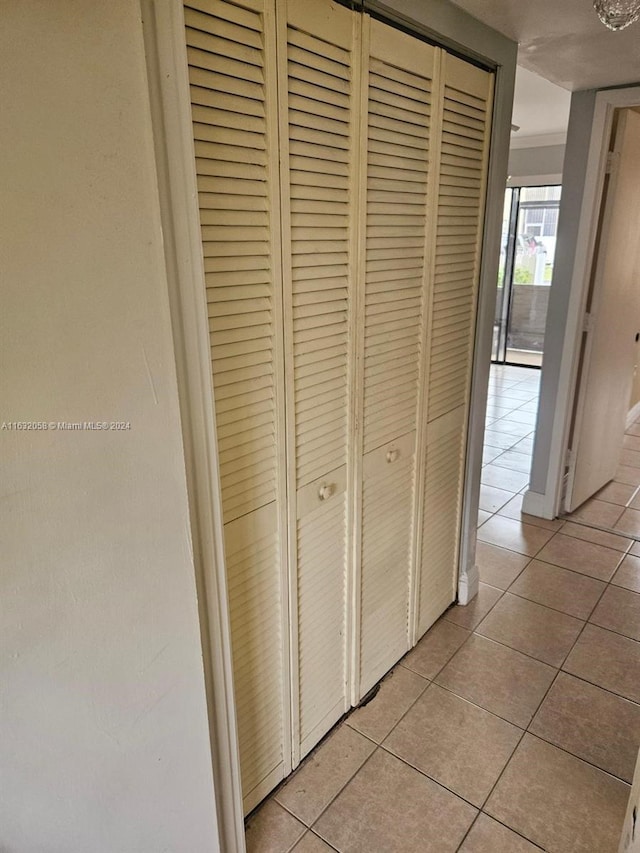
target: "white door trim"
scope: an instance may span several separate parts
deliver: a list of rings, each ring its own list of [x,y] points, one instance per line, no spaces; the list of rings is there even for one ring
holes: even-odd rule
[[[508,165],[510,130],[515,67],[502,66],[496,70],[486,198],[475,338],[463,503],[458,598],[459,604],[467,604],[479,591],[479,572],[475,562],[478,511],[486,413],[495,309],[502,220]]]
[[[158,186],[167,270],[190,510],[192,547],[197,582],[216,803],[211,803],[217,818],[220,849],[226,853],[245,853],[245,837],[233,684],[217,447],[205,292],[192,129],[183,5],[175,0],[140,0],[143,26]]]
[[[545,487],[544,494],[528,491],[524,496],[523,511],[550,519],[556,517],[562,510],[561,501],[564,472],[575,393],[584,314],[593,259],[595,241],[605,176],[606,162],[614,110],[640,104],[640,86],[621,89],[599,91],[596,96],[576,245],[562,352]]]

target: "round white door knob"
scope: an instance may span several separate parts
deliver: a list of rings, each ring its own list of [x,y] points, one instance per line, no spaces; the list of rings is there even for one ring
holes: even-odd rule
[[[387,452],[386,457],[387,463],[391,463],[397,460],[400,454],[399,449],[392,449]]]
[[[323,484],[320,488],[318,492],[318,496],[320,500],[326,500],[331,497],[334,492],[335,488],[334,484]]]

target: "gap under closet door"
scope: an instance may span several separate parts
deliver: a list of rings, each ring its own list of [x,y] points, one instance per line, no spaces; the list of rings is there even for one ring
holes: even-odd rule
[[[284,419],[277,123],[274,5],[263,0],[189,0],[184,6],[206,294],[209,322],[232,643],[235,693],[245,811],[251,810],[291,769],[290,722],[290,690],[286,561],[286,540],[284,536]]]
[[[357,209],[354,200],[360,58],[359,43],[361,17],[330,0],[283,0],[278,6],[281,178],[288,438],[289,546],[291,572],[294,765],[311,749],[349,707],[348,680],[350,533],[352,526],[347,464],[352,432],[352,310]]]
[[[428,281],[427,277],[430,217],[429,202],[433,192],[430,169],[434,73],[440,50],[364,15],[364,50],[367,77],[363,91],[363,113],[366,117],[362,141],[363,257],[364,268],[360,310],[362,423],[360,570],[360,621],[356,652],[359,663],[355,701],[362,697],[410,647],[409,620],[413,555],[417,428],[425,397],[422,393]]]

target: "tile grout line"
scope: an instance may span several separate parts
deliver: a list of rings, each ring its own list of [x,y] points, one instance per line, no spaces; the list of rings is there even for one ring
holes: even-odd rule
[[[607,771],[579,756],[551,742],[540,736],[535,734],[531,731],[531,727],[537,715],[559,677],[560,673],[562,672],[569,676],[577,678],[588,683],[585,679],[581,679],[577,676],[575,676],[562,669],[571,653],[578,642],[588,624],[597,624],[590,621],[598,605],[610,587],[613,586],[617,588],[624,588],[622,587],[616,587],[616,585],[612,583],[613,577],[614,577],[623,561],[630,551],[633,546],[633,542],[631,540],[626,547],[625,551],[619,552],[621,556],[620,556],[616,565],[609,579],[605,581],[601,578],[595,578],[591,575],[587,575],[581,572],[561,566],[556,566],[555,564],[540,560],[538,562],[543,562],[547,565],[557,568],[572,572],[576,575],[593,579],[603,583],[603,587],[597,599],[591,608],[585,620],[557,609],[546,604],[540,603],[519,595],[511,590],[513,586],[534,560],[538,559],[538,556],[541,552],[563,528],[561,527],[553,533],[553,534],[541,548],[537,552],[525,565],[512,581],[506,589],[502,591],[502,595],[498,598],[494,604],[483,618],[476,626],[473,630],[473,633],[477,633],[478,636],[484,637],[484,639],[490,640],[494,642],[499,642],[490,637],[486,637],[478,632],[478,630],[482,624],[488,617],[492,611],[508,592],[513,595],[525,600],[531,601],[533,603],[551,610],[574,618],[583,623],[581,628],[575,640],[566,654],[559,667],[553,667],[557,670],[553,679],[531,717],[529,722],[513,752],[502,771],[503,772],[509,764],[517,748],[521,742],[525,734],[529,733],[532,737],[536,737],[540,740],[547,743],[581,761],[610,776],[613,778],[618,780],[627,785],[629,784],[626,780],[622,779],[614,774]],[[609,691],[604,688],[599,689],[605,689],[605,692],[627,701],[631,701],[635,706],[639,704],[628,699],[620,694],[618,694],[613,691]],[[501,773],[499,777],[488,796],[482,808],[484,808],[493,791],[498,783],[502,773]],[[517,649],[514,648],[505,643],[499,643],[503,646],[521,654],[526,654]],[[490,514],[490,518],[486,520],[483,524],[491,518],[499,514],[500,511],[506,504],[502,507]],[[640,486],[638,486],[636,490],[629,499],[629,503],[634,500]],[[609,531],[615,535],[623,536],[621,538],[631,538],[623,535],[618,531],[613,531]],[[540,661],[540,659],[530,655],[525,655],[532,659],[550,665],[545,661]],[[634,640],[625,635],[615,631],[611,630],[611,633],[615,633],[628,639]],[[506,547],[503,545],[498,545],[487,541],[485,544],[494,545],[494,547]],[[491,464],[495,464],[498,458],[492,460]],[[597,626],[604,630],[610,630],[601,626]],[[613,551],[617,549],[609,548],[609,550]],[[497,715],[493,714],[501,719],[505,719]],[[512,551],[512,553],[521,553],[516,551]],[[599,687],[601,686],[593,684],[595,685],[592,686]],[[506,548],[504,550],[510,550],[512,549]],[[588,543],[591,544],[600,544],[598,543]],[[603,548],[608,546],[599,546]],[[582,526],[590,526],[585,524]],[[454,691],[450,691],[456,695]],[[579,540],[582,541],[589,541],[587,540]],[[488,711],[488,709],[484,709],[483,710]],[[513,722],[508,720],[507,720],[507,722]],[[512,519],[516,521],[518,519]],[[442,687],[444,685],[438,685]],[[463,696],[458,698],[464,698]],[[502,452],[507,452],[506,450]],[[466,643],[469,638],[467,638]],[[526,556],[530,555],[521,555]],[[469,830],[471,830],[471,826]]]
[[[509,588],[504,592],[519,599],[544,608],[584,623],[587,623],[589,620],[560,609],[558,607],[554,607],[548,604],[544,604],[512,590]],[[606,582],[600,581],[605,584],[605,590],[602,591],[598,600],[598,604],[608,585]],[[544,564],[556,569],[561,568],[551,564]],[[520,575],[514,580],[513,584],[517,581]],[[587,577],[589,576],[581,575],[581,577]],[[593,613],[590,610],[590,615]],[[578,575],[580,573],[573,573]],[[589,579],[596,580],[594,578]]]
[[[556,749],[561,752],[574,758],[580,762],[592,768],[614,780],[623,783],[627,788],[631,788],[631,783],[611,772],[578,755],[538,734],[527,729],[524,734],[534,738]]]
[[[297,815],[285,806],[284,806],[276,800],[282,807],[305,826],[308,831],[312,831],[324,841],[327,840],[313,829],[321,818],[356,776],[360,772],[376,753],[381,746],[368,738],[366,739],[374,744],[374,748],[364,761],[348,778],[338,791],[327,803],[309,825],[305,824]]]
[[[517,653],[529,659],[539,663],[543,664],[559,671],[565,672],[565,674],[568,674],[580,680],[599,688],[612,695],[623,699],[635,705],[639,705],[640,707],[640,702],[630,699],[622,694],[616,692],[608,688],[603,687],[594,682],[590,681],[582,676],[575,675],[567,670],[562,670],[561,668],[540,659],[528,653],[509,645],[509,644],[497,639],[478,633],[477,630],[481,623],[478,623],[478,626],[474,629],[470,629],[466,628],[463,630],[471,630],[471,635],[475,634],[483,639],[491,642],[501,646]],[[586,628],[586,624],[590,624],[602,630],[615,635],[620,636],[633,642],[640,642],[634,640],[630,638],[609,629],[592,623],[584,623]],[[467,643],[470,638],[466,638],[463,644],[456,651],[452,657]],[[437,678],[445,667],[444,667],[438,672],[438,676],[434,676],[434,683],[436,678]],[[457,627],[463,627],[456,624],[452,622],[448,624],[454,625]],[[583,628],[577,638],[576,643],[583,631],[585,629]],[[566,658],[561,665],[563,667],[566,660]],[[452,658],[450,658],[445,666],[450,662]],[[504,591],[500,591],[504,594],[509,590]],[[544,607],[547,605],[539,605]],[[409,667],[405,665],[405,667],[409,669]],[[480,621],[484,621],[485,616],[484,618]],[[495,603],[492,608],[495,607]],[[490,611],[487,614],[488,617]],[[497,604],[500,599],[498,599]],[[415,670],[411,670],[412,672]]]
[[[558,517],[565,522],[570,522],[586,528],[632,540],[631,548],[633,544],[640,541],[640,534],[634,534],[610,527],[595,525],[571,514],[566,514]],[[624,507],[623,511],[629,508]],[[609,504],[613,506],[616,504]]]
[[[602,589],[585,620],[552,606],[539,602],[513,591],[512,588],[534,560],[539,560],[539,555],[546,546],[562,531],[562,527],[553,531],[540,527],[551,534],[550,538],[532,555],[524,554],[500,544],[479,539],[487,545],[500,548],[511,553],[515,553],[527,559],[526,563],[505,589],[485,584],[500,593],[498,597],[480,619],[474,627],[469,627],[447,619],[447,610],[440,618],[445,620],[449,624],[468,632],[468,636],[462,642],[448,657],[431,678],[427,678],[421,673],[413,669],[404,662],[407,657],[413,649],[408,650],[400,661],[395,664],[391,672],[398,666],[402,666],[425,681],[424,685],[417,696],[392,726],[390,730],[379,743],[368,735],[349,723],[349,718],[356,709],[351,709],[349,714],[345,715],[340,724],[348,726],[373,745],[373,749],[371,753],[356,770],[352,773],[336,793],[308,826],[293,812],[277,800],[277,805],[301,823],[304,828],[303,833],[288,850],[292,851],[308,833],[320,839],[333,850],[337,850],[313,828],[341,794],[378,751],[382,750],[387,754],[392,756],[411,769],[430,780],[440,788],[450,793],[458,799],[476,809],[476,814],[457,848],[459,852],[482,813],[529,842],[537,848],[541,849],[538,844],[484,811],[484,809],[521,744],[526,734],[548,744],[581,762],[619,781],[628,786],[628,782],[564,748],[531,731],[531,727],[557,681],[561,673],[602,690],[608,694],[630,702],[635,706],[640,706],[637,702],[565,670],[563,668],[582,636],[588,624],[634,642],[634,638],[613,629],[607,628],[590,621],[603,598],[609,588],[623,589],[634,594],[634,591],[613,583],[613,578],[624,560],[630,553],[635,543],[640,540],[640,535],[637,540],[632,534],[625,534],[618,530],[606,529],[604,531],[630,540],[624,551],[611,548],[607,550],[618,552],[620,556],[615,568],[609,579],[596,578],[574,569],[540,560],[545,565],[562,570],[571,572],[577,576],[590,578],[604,584]],[[582,627],[568,650],[559,666],[551,666],[556,671],[551,682],[530,718],[525,728],[464,697],[458,695],[455,691],[440,683],[437,680],[455,657],[463,650],[473,636],[481,637],[485,641],[494,643],[528,659],[533,660],[546,666],[550,666],[547,662],[513,647],[508,644],[479,633],[479,629],[507,593],[522,600],[535,604],[552,612],[560,613],[582,622]],[[459,699],[509,724],[518,730],[520,735],[511,753],[497,779],[480,807],[471,802],[430,775],[395,753],[388,747],[383,744],[396,729],[432,685],[444,690]],[[487,464],[494,464],[505,471],[514,469],[500,466],[498,459],[509,451],[520,452],[514,449],[516,445],[535,434],[535,430],[525,436],[510,435],[515,440],[509,448],[494,448],[500,453]],[[511,497],[501,506],[497,510],[489,511],[487,521],[496,516],[517,522],[519,519],[511,519],[507,516],[501,516],[500,511],[516,496],[524,491],[525,487],[518,492],[513,493]],[[506,414],[500,416],[494,421],[509,420],[509,415],[538,398],[538,394],[528,400],[524,400]],[[602,530],[598,526],[567,517],[561,521],[569,521],[591,529]],[[621,515],[628,508],[640,490],[639,484],[621,511]],[[597,543],[592,543],[588,540],[582,540],[578,537],[573,537],[578,541],[582,541],[602,547]],[[499,400],[500,394],[493,394],[491,387],[488,392]],[[515,388],[523,380],[519,380],[509,387]],[[604,501],[612,505],[621,506],[612,502]]]
[[[521,571],[512,583],[514,583],[522,573],[531,563],[544,548],[548,544],[557,536],[559,531],[552,532],[552,534],[548,540],[538,549],[534,555],[523,554],[520,552],[512,551],[512,553],[518,553],[520,556],[529,557],[528,561]],[[509,588],[506,590],[501,590],[501,595],[492,606],[489,610],[482,618],[475,627],[471,629],[475,633],[490,614],[498,603],[504,596],[507,592]],[[494,545],[494,543],[488,542],[486,544]],[[495,547],[504,547],[495,545]],[[506,548],[504,550],[512,550]],[[485,541],[484,539],[479,541]]]
[[[457,849],[456,853],[460,853],[461,849],[474,826],[482,815],[497,823],[530,844],[537,849],[545,853],[544,849],[530,839],[525,836],[520,832],[505,824],[504,822],[482,810],[480,810],[477,815],[462,841],[460,845]]]
[[[630,699],[622,694],[616,692],[584,677],[576,674],[567,670],[558,670],[561,672],[584,683],[597,688],[610,695],[623,700],[635,706],[640,707],[640,702]]]
[[[555,683],[561,671],[561,666],[565,663],[568,656],[573,649],[579,638],[584,630],[584,628],[587,623],[585,621],[575,641],[559,667],[553,667],[557,670],[551,683],[545,692],[543,697],[531,717],[526,729],[522,730],[522,734],[517,743],[514,749],[484,801],[480,811],[484,814],[484,810],[492,795],[511,762],[518,748],[522,742],[525,736],[529,731],[531,725],[541,706],[547,697],[552,687]],[[514,579],[510,585],[512,586],[543,549],[550,542],[559,534],[556,531],[536,553],[523,568],[521,572]],[[493,608],[491,609],[476,627],[475,632],[483,623]],[[507,593],[509,587],[508,587],[498,601],[502,600],[503,596]],[[603,595],[606,588],[606,585],[600,594]],[[535,660],[540,660],[532,656],[528,656]],[[504,644],[506,647],[511,649],[512,647]],[[512,649],[514,651],[520,651],[516,649]],[[479,636],[483,636],[480,633]]]
[[[537,526],[528,522],[520,522],[507,516],[500,515],[500,509],[498,511],[491,513],[492,517],[497,515],[499,518],[503,518],[507,520],[522,524],[527,524],[531,527],[535,527],[539,530],[545,530],[548,532],[553,534],[550,538],[536,553],[532,558],[536,558],[540,552],[550,542],[553,537],[559,533],[572,539],[591,545],[595,545],[599,547],[607,548],[612,551],[616,551],[626,556],[629,552],[629,548],[633,546],[633,540],[631,545],[627,546],[627,550],[623,551],[605,546],[595,542],[574,536],[569,533],[563,533],[564,527],[559,528],[558,530],[552,531],[547,528]],[[483,539],[478,537],[479,541],[502,548],[505,550],[525,556],[531,556],[515,549],[503,544],[499,544],[495,542]],[[598,528],[590,528],[588,529],[595,529],[600,531],[598,532],[611,532],[621,538],[630,538],[630,537],[614,531],[603,531]],[[565,525],[567,522],[576,523],[570,519],[565,518],[561,519]],[[578,525],[581,526],[588,526],[586,525]]]
[[[539,709],[541,702],[532,716],[526,730],[522,730],[522,734],[517,743],[513,751],[509,757],[488,794],[484,801],[480,811],[480,813],[484,813],[489,814],[484,810],[491,797],[511,762],[527,731]],[[529,560],[509,586],[513,585],[526,569],[549,542],[553,540],[557,534],[557,530],[549,538],[545,544],[538,549],[534,555],[530,556]],[[556,668],[556,673],[551,683],[542,700],[543,702],[551,688],[551,687],[556,680],[560,671],[560,668]],[[487,614],[486,614],[473,631],[474,634],[493,610],[493,606]],[[508,586],[506,591],[505,589],[502,595],[494,605],[495,606],[506,594],[509,588]],[[513,649],[505,643],[501,645],[514,651],[520,651]],[[532,656],[526,655],[534,660],[539,660]],[[479,637],[484,635],[478,633]],[[495,546],[499,548],[504,546]],[[520,553],[514,551],[511,553]],[[494,543],[486,543],[490,545]],[[522,555],[526,557],[530,555]],[[509,548],[504,550],[510,550]],[[490,637],[485,639],[491,639]]]
[[[309,831],[313,831],[313,828],[325,813],[356,776],[365,766],[382,746],[381,742],[379,743],[363,732],[350,725],[348,721],[350,716],[358,709],[354,706],[345,717],[340,725],[349,725],[350,729],[363,737],[373,744],[374,748],[371,753],[359,767],[350,775],[346,781],[320,812],[308,826],[295,814],[276,800],[276,802],[288,811],[294,817],[306,826]],[[433,681],[425,678],[426,684],[414,701],[411,704],[407,710],[393,727],[391,731],[417,702],[428,688]],[[397,666],[401,664],[401,662],[411,650],[408,650],[400,661],[396,663],[390,672]],[[315,833],[321,840],[326,841],[319,833]],[[387,674],[379,681],[382,682],[389,675]],[[384,736],[386,738],[391,732]],[[413,673],[419,675],[419,673]]]
[[[598,581],[607,585],[612,582],[609,580],[582,572],[577,569],[559,565],[546,560],[542,559],[538,556],[533,559],[548,566],[570,572],[580,577]],[[613,571],[611,578],[613,578],[626,554],[623,552],[614,552],[620,554],[621,556]],[[585,540],[576,540],[580,542]],[[609,550],[614,551],[614,549],[610,549]],[[561,529],[557,532],[560,533]]]
[[[557,565],[540,559],[539,555],[544,548],[560,533],[562,533],[562,527],[556,531],[554,533],[532,558],[530,556],[528,561],[522,569],[505,590],[501,590],[502,594],[487,612],[476,626],[471,630],[475,633],[499,602],[507,593],[529,601],[540,606],[545,607],[556,612],[562,613],[576,619],[584,623],[571,648],[558,668],[558,671],[567,671],[560,669],[565,663],[582,634],[587,624],[591,624],[594,625],[602,630],[606,630],[612,633],[630,640],[638,643],[638,641],[626,635],[612,629],[601,626],[589,621],[600,601],[606,592],[611,585],[617,589],[627,589],[627,588],[619,586],[613,583],[613,578],[620,567],[625,557],[629,555],[630,551],[633,546],[633,542],[630,542],[625,551],[617,551],[621,556],[618,561],[609,580],[605,580],[602,578],[597,578],[592,575],[588,575],[573,569],[566,567]],[[523,573],[531,564],[535,560],[536,560],[552,567],[563,569],[567,571],[570,571],[577,575],[599,581],[605,584],[605,585],[598,599],[592,608],[586,621],[572,615],[559,610],[548,605],[533,601],[532,599],[527,599],[523,596],[521,596],[516,593],[511,591],[511,587],[516,583]],[[551,665],[546,662],[541,660],[518,649],[515,649],[507,644],[490,637],[486,637],[482,634],[478,634],[478,635],[511,649],[520,653],[534,660]],[[530,555],[523,554],[508,548],[503,545],[497,545],[494,543],[483,540],[478,540],[486,544],[495,547],[503,548],[511,553],[516,553],[527,558]],[[593,543],[588,540],[583,540],[579,539],[578,541],[582,541],[602,547],[607,548],[611,551],[616,551],[615,549],[600,545],[597,543]],[[627,701],[634,701],[628,699],[620,694],[615,693],[615,691],[606,690],[613,695],[620,696],[620,698],[627,699]],[[491,515],[491,518],[499,514],[499,510]],[[581,679],[588,683],[592,683],[585,679]],[[497,587],[491,587],[495,589],[500,589]],[[446,618],[446,613],[442,615]],[[632,590],[628,590],[626,591],[635,592]],[[593,684],[593,686],[598,686],[600,685]],[[624,539],[629,537],[620,537]],[[491,586],[489,583],[485,585]],[[563,534],[568,536],[570,534]],[[639,485],[637,489],[640,489]],[[487,519],[488,522],[491,519]],[[588,526],[587,524],[582,526]],[[619,533],[614,535],[620,535]],[[600,689],[606,689],[605,687]],[[640,704],[640,703],[634,703],[635,704]],[[515,519],[511,519],[516,521]]]
[[[427,772],[407,761],[401,756],[392,751],[390,748],[385,746],[383,741],[379,744],[379,748],[381,748],[408,766],[430,779],[435,783],[470,805],[479,810],[475,818],[461,842],[461,846],[477,820],[480,814],[486,814],[490,817],[494,818],[486,812],[484,812],[484,808],[511,761],[516,751],[524,738],[525,735],[528,734],[554,747],[580,761],[619,781],[628,786],[629,783],[614,774],[599,767],[591,762],[552,742],[530,731],[530,728],[537,714],[559,676],[561,672],[565,672],[559,667],[551,667],[556,670],[552,681],[546,691],[544,695],[531,716],[530,720],[525,729],[524,728],[500,715],[458,694],[453,690],[437,682],[439,676],[452,660],[465,646],[476,632],[473,629],[470,634],[434,676],[419,696],[404,713],[386,736],[384,740],[386,740],[426,691],[430,685],[434,685],[444,690],[484,712],[504,721],[519,730],[521,734],[510,756],[487,796],[480,807],[472,803],[459,793],[449,788],[440,781],[427,773]],[[477,634],[485,639],[499,644],[517,653],[522,654],[531,659],[549,666],[547,662],[526,654],[505,644],[500,643],[482,635]],[[567,653],[561,665],[562,666],[570,654],[586,626],[587,622],[584,622],[583,626],[576,639]],[[609,583],[605,583],[605,585],[598,600],[589,613],[592,614],[604,593],[609,585]],[[538,846],[537,844],[510,827],[507,828],[534,844],[534,846]],[[526,568],[535,558],[531,558],[518,576],[519,577]],[[506,592],[506,589],[494,604],[491,609],[498,603]],[[489,615],[490,610],[481,621]],[[516,577],[512,583],[516,583]],[[563,611],[554,611],[558,613]],[[581,574],[576,572],[574,574]]]
[[[531,727],[542,706],[548,697],[553,687],[556,683],[561,673],[570,674],[563,668],[571,654],[575,648],[584,632],[587,625],[590,624],[589,620],[611,584],[609,580],[605,584],[597,600],[591,609],[588,617],[583,623],[582,627],[575,640],[567,652],[559,666],[556,669],[556,674],[533,714],[529,723],[526,728],[525,733],[545,742],[587,764],[614,778],[618,779],[626,784],[627,782],[614,774],[609,773],[591,762],[581,757],[576,755],[569,750],[565,749],[538,735],[531,731]]]

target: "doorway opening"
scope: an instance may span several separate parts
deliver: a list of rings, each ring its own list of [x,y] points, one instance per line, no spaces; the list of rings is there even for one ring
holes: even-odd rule
[[[545,328],[555,253],[561,189],[559,185],[507,188],[504,203],[501,253],[499,266],[492,352],[492,363],[534,367],[539,368],[542,364]]]

